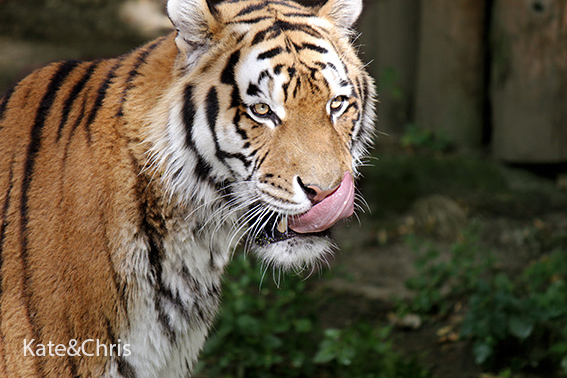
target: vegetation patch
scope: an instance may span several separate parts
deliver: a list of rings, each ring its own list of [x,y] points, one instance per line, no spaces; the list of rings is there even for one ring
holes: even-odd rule
[[[426,369],[421,367],[415,358],[407,357],[393,349],[389,336],[392,329],[388,326],[372,325],[366,322],[358,322],[344,328],[322,328],[316,316],[317,298],[308,288],[308,281],[299,276],[278,277],[272,281],[270,274],[260,269],[243,256],[239,256],[230,264],[224,284],[223,305],[213,332],[206,345],[198,367],[199,377],[250,378],[322,377],[331,378],[385,378],[408,377],[427,378],[433,375]]]
[[[567,375],[567,249],[557,249],[533,262],[519,275],[513,277],[497,269],[498,264],[492,253],[480,247],[477,241],[479,228],[469,228],[458,242],[451,246],[448,257],[429,243],[410,237],[409,241],[418,255],[415,261],[416,276],[407,281],[407,286],[415,292],[415,299],[410,302],[401,302],[398,306],[398,318],[410,313],[417,314],[426,319],[447,319],[458,312],[463,314],[452,319],[459,319],[451,327],[460,327],[460,337],[471,341],[473,357],[476,363],[496,372],[535,372],[558,377]]]

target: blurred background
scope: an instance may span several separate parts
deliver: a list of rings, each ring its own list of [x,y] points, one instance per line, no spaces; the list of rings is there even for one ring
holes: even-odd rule
[[[199,367],[199,377],[384,377],[567,377],[567,0],[367,0],[357,29],[362,33],[354,42],[376,81],[379,96],[376,145],[359,185],[366,200],[354,220],[335,229],[335,237],[340,250],[322,271],[287,276],[239,257],[231,264],[224,288],[224,305]],[[0,93],[37,67],[58,59],[91,59],[118,55],[171,30],[164,12],[165,0],[0,0]]]

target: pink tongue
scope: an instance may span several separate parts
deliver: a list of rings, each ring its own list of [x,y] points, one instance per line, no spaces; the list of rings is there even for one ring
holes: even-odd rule
[[[323,200],[312,207],[308,212],[296,217],[289,217],[288,224],[290,229],[298,233],[313,233],[323,231],[329,228],[339,220],[351,216],[354,210],[354,188],[353,179],[350,173],[346,172],[340,185],[337,190]]]

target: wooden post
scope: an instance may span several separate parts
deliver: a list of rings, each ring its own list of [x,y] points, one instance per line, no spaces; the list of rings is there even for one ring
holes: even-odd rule
[[[370,63],[369,70],[377,82],[379,96],[377,129],[386,133],[399,134],[404,132],[404,127],[412,118],[415,89],[419,12],[419,0],[382,0],[378,1],[366,1],[359,29],[362,33],[358,42],[362,45],[361,49],[364,53],[361,58]]]
[[[490,89],[492,102],[493,128],[492,149],[495,156],[506,161],[524,163],[558,162],[567,160],[567,0],[495,0],[493,15],[492,34],[492,81]]]
[[[484,41],[486,6],[486,0],[421,0],[421,25],[417,87],[416,110],[415,118],[419,127],[436,132],[443,131],[459,146],[474,148],[480,146],[482,137],[483,103],[485,90],[484,75]]]

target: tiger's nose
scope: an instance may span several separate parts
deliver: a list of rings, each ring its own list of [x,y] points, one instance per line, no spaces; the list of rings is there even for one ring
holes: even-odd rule
[[[320,202],[335,191],[339,187],[337,186],[331,189],[325,190],[321,189],[319,186],[313,185],[305,185],[299,177],[297,179],[300,186],[312,203],[316,204]]]

